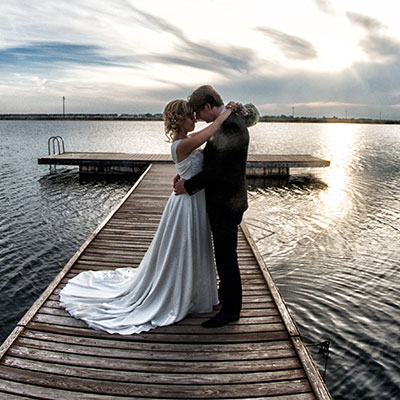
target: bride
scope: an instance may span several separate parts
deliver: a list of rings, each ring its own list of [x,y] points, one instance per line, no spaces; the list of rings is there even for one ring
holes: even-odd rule
[[[138,268],[125,268],[103,271],[84,271],[70,280],[60,293],[60,303],[73,317],[83,320],[92,328],[125,335],[143,332],[159,326],[169,325],[181,320],[190,313],[206,313],[211,311],[218,302],[218,296],[211,236],[206,210],[204,189],[191,196],[187,194],[178,196],[172,193],[164,210],[158,229],[150,246]],[[187,180],[202,170],[203,158],[202,152],[198,148],[215,134],[232,111],[229,107],[211,124],[199,131],[188,135],[195,127],[195,114],[186,100],[174,100],[166,105],[163,115],[166,135],[172,139],[171,154],[179,175]]]

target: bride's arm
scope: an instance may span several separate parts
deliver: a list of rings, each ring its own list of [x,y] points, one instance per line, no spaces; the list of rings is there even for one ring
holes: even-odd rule
[[[178,158],[185,157],[191,153],[195,149],[200,146],[208,140],[216,133],[221,126],[224,121],[228,118],[232,111],[231,109],[227,109],[222,113],[209,125],[205,128],[187,137],[187,139],[181,141],[178,145],[176,150],[177,152]]]

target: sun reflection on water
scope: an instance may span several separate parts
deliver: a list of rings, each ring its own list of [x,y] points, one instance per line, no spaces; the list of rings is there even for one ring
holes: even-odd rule
[[[320,211],[324,216],[326,225],[332,224],[345,217],[352,207],[353,202],[352,195],[352,177],[351,172],[353,165],[357,158],[357,147],[355,141],[355,131],[353,126],[349,124],[327,124],[324,128],[323,145],[323,151],[326,155],[326,158],[331,161],[331,165],[326,169],[324,176],[325,183],[327,184],[327,190],[321,191],[320,196],[321,205],[324,209]]]

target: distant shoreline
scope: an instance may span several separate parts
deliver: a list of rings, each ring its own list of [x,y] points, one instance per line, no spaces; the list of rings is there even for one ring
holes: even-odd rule
[[[64,114],[66,115],[58,114],[0,114],[0,120],[46,120],[69,121],[77,120],[80,121],[162,121],[162,114],[151,114],[146,114]],[[308,123],[345,123],[368,124],[400,124],[400,120],[387,119],[351,118],[325,117],[320,118],[310,117],[301,117],[283,116],[261,116],[260,122]]]

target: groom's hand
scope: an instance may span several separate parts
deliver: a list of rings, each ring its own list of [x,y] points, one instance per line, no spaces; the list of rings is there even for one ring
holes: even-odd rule
[[[174,183],[174,189],[175,195],[180,195],[186,193],[188,193],[187,192],[184,186],[185,180],[186,179],[182,179],[184,178],[180,179]]]

